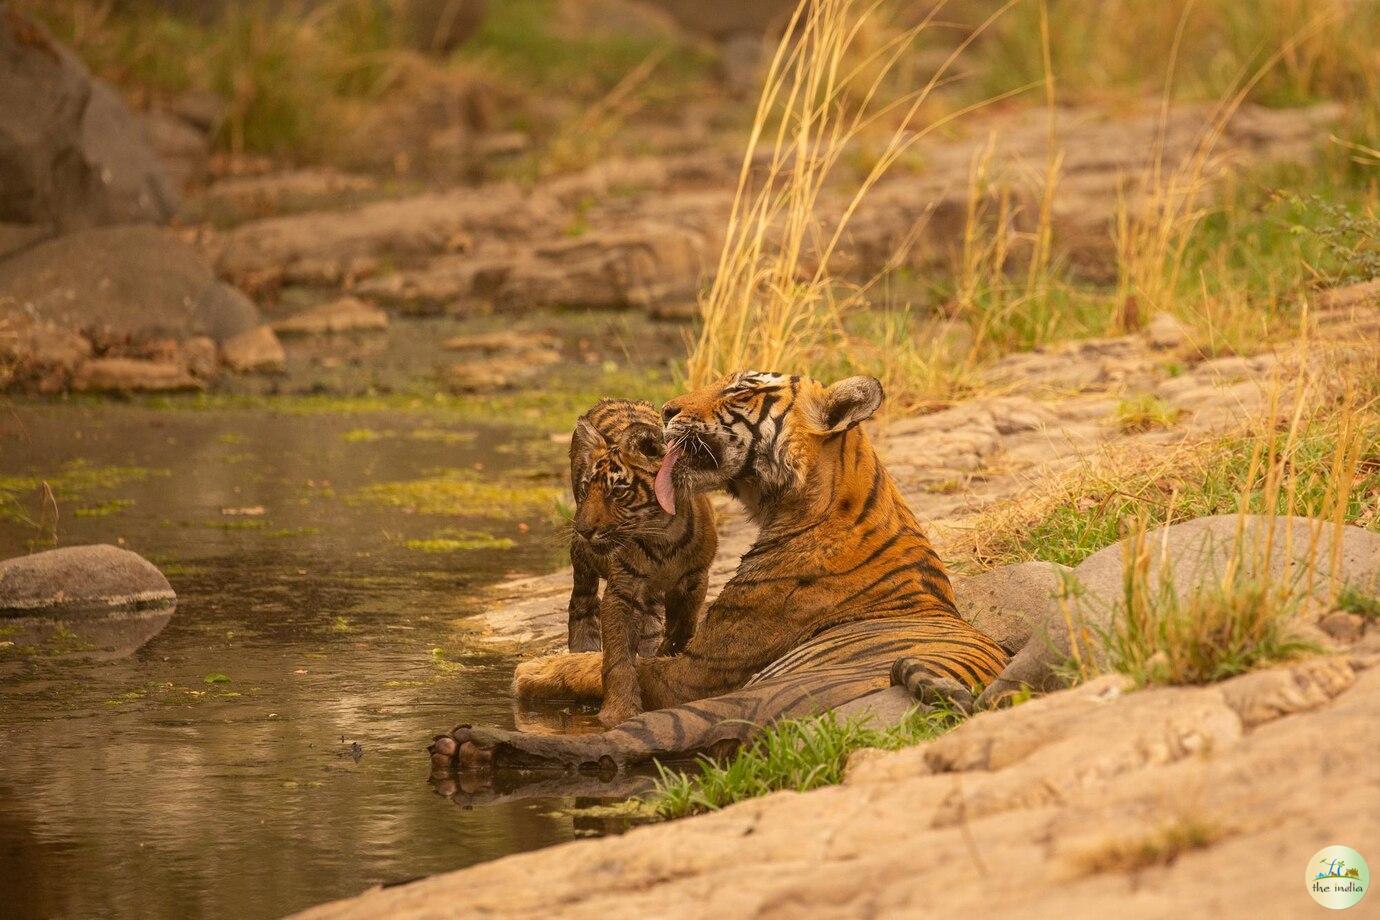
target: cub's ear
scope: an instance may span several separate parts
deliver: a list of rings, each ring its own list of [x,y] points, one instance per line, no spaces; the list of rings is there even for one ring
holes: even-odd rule
[[[578,420],[572,436],[571,449],[578,447],[590,448],[604,443],[605,439],[588,419],[582,417]]]
[[[585,492],[583,481],[589,466],[589,452],[604,442],[603,437],[586,418],[579,419],[573,432],[569,451],[571,483],[572,490],[578,504],[583,501]]]
[[[824,391],[822,421],[824,430],[829,433],[842,432],[873,416],[880,407],[884,397],[882,385],[877,379],[869,376],[853,376],[837,382]]]

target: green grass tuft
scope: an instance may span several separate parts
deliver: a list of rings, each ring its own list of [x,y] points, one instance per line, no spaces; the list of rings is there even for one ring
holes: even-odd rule
[[[1353,586],[1349,585],[1344,587],[1338,596],[1336,603],[1338,608],[1344,611],[1357,614],[1370,619],[1380,620],[1380,596],[1366,593]]]
[[[1097,847],[1079,854],[1074,862],[1083,874],[1094,874],[1106,872],[1132,872],[1151,867],[1169,865],[1183,854],[1208,847],[1229,834],[1231,830],[1223,824],[1197,817],[1180,817],[1164,824],[1150,833],[1135,837],[1112,839]]]
[[[414,480],[372,484],[362,487],[346,497],[347,504],[357,505],[366,504],[401,510],[407,513],[505,518],[542,513],[554,514],[560,489],[547,483],[513,484],[511,474],[504,483],[480,481],[472,471],[458,469],[438,470],[429,476]]]
[[[1082,638],[1075,641],[1068,676],[1080,681],[1104,670],[1128,675],[1139,685],[1198,685],[1214,683],[1257,668],[1317,653],[1321,648],[1300,634],[1298,614],[1302,596],[1295,585],[1248,574],[1238,558],[1222,581],[1205,585],[1187,598],[1179,598],[1169,572],[1152,573],[1143,530],[1131,537],[1123,597],[1115,604],[1107,628],[1081,629]],[[1104,656],[1100,662],[1087,653],[1090,645],[1100,646]],[[1069,616],[1077,628],[1079,616],[1075,609]]]
[[[719,809],[736,802],[782,790],[805,791],[841,782],[849,754],[864,748],[899,749],[937,736],[957,724],[959,717],[949,711],[926,711],[912,710],[897,726],[881,729],[873,728],[862,718],[841,720],[832,712],[809,720],[781,720],[757,735],[753,742],[724,765],[703,757],[701,771],[694,775],[668,769],[657,763],[660,776],[651,803],[662,817],[675,818]]]
[[[1150,528],[1216,514],[1270,512],[1316,516],[1324,512],[1332,492],[1333,463],[1339,448],[1337,427],[1324,418],[1304,427],[1283,459],[1292,481],[1292,493],[1273,490],[1258,476],[1252,481],[1252,463],[1266,440],[1276,434],[1241,433],[1214,439],[1178,452],[1159,463],[1141,462],[1135,468],[1099,475],[1084,470],[1065,485],[1050,505],[1008,517],[980,529],[984,539],[976,554],[983,567],[1042,559],[1070,566],[1076,565],[1089,555],[1121,539],[1123,521],[1144,513]],[[1374,530],[1380,530],[1375,496],[1380,496],[1380,464],[1363,461],[1346,496],[1342,516],[1345,521]],[[1380,444],[1380,420],[1373,413],[1360,422],[1362,443]]]

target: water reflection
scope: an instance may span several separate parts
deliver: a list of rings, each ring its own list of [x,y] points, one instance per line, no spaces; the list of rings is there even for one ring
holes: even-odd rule
[[[369,483],[421,477],[434,468],[482,468],[496,478],[515,463],[532,468],[534,455],[499,431],[477,438],[360,437],[357,429],[401,431],[422,423],[404,418],[295,417],[245,413],[160,413],[127,406],[20,407],[1,424],[0,476],[46,472],[74,461],[150,471],[91,491],[90,508],[119,500],[117,514],[80,516],[64,503],[60,543],[120,542],[161,565],[180,597],[176,616],[128,622],[97,643],[110,654],[30,657],[0,674],[0,877],[24,882],[5,885],[5,916],[271,917],[382,883],[429,874],[568,839],[593,829],[568,797],[492,795],[488,808],[459,809],[429,786],[423,740],[463,719],[504,726],[514,724],[507,697],[513,657],[471,641],[467,625],[479,587],[512,571],[546,571],[558,558],[549,521],[536,514],[522,521],[439,519],[345,502],[342,497]],[[516,542],[514,549],[452,554],[422,554],[406,547],[442,525],[481,529]],[[0,556],[22,553],[35,534],[23,521],[0,519]],[[221,510],[263,506],[263,526],[245,527]]]
[[[109,661],[127,657],[146,644],[164,629],[176,611],[176,603],[163,603],[141,609],[113,611],[94,615],[66,617],[45,616],[0,618],[6,642],[5,657],[0,659],[0,676],[15,674],[23,667],[26,660],[38,655],[50,661]]]

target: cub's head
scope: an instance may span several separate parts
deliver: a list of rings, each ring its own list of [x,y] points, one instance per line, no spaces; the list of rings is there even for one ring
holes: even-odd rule
[[[662,408],[667,450],[657,481],[657,495],[668,510],[674,507],[673,486],[696,492],[722,487],[742,498],[750,507],[787,495],[804,486],[825,442],[873,416],[884,400],[880,381],[866,376],[849,377],[831,385],[806,377],[749,371],[733,374],[699,390],[672,399]]]
[[[583,542],[595,553],[604,554],[639,532],[662,529],[669,519],[658,505],[652,486],[665,450],[659,416],[655,408],[648,402],[604,399],[580,417],[574,431],[570,447],[571,483],[577,506],[573,521],[573,538]]]

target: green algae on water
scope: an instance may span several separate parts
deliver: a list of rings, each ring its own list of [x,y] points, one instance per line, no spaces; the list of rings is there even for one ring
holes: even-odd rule
[[[425,553],[443,553],[485,550],[501,550],[512,549],[518,544],[510,538],[496,536],[488,533],[472,531],[444,530],[426,539],[412,539],[404,541],[404,546],[408,549]]]
[[[77,517],[89,518],[106,517],[120,512],[134,505],[134,501],[130,499],[111,499],[97,504],[83,506],[76,509],[74,513]]]
[[[354,491],[344,499],[348,505],[373,505],[418,514],[510,518],[553,513],[560,490],[553,485],[542,483],[501,484],[479,480],[473,471],[461,469],[443,469],[421,479],[371,484]]]
[[[169,470],[117,465],[105,466],[92,464],[80,459],[66,463],[50,473],[32,473],[0,476],[0,519],[20,523],[28,523],[21,499],[48,486],[57,501],[83,501],[91,491],[111,489],[130,483],[144,481],[154,476],[169,476]],[[103,516],[120,510],[128,505],[117,506],[120,500],[92,506],[84,515],[81,509],[77,511],[78,516]]]

